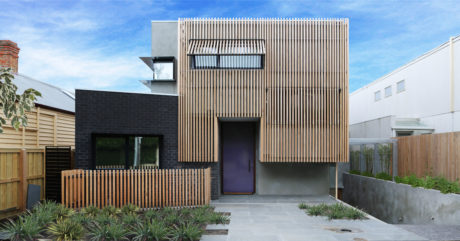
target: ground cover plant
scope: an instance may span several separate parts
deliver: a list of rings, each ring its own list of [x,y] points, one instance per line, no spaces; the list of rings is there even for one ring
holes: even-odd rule
[[[441,177],[436,177],[426,176],[422,178],[418,178],[413,173],[412,175],[401,177],[395,177],[395,182],[400,183],[408,184],[414,187],[422,187],[428,189],[433,189],[441,191],[441,193],[460,193],[460,187],[458,181],[458,180],[453,182],[446,179],[447,178]]]
[[[215,212],[211,206],[206,206],[194,208],[184,208],[178,209],[172,208],[154,209],[143,211],[134,205],[129,204],[121,208],[110,206],[101,209],[91,206],[75,211],[53,202],[45,202],[26,212],[15,220],[9,220],[0,225],[0,240],[25,240],[29,241],[44,238],[61,241],[72,240],[89,240],[93,241],[124,240],[145,241],[149,240],[162,241],[172,240],[183,241],[194,241],[200,239],[207,224],[225,224],[229,222],[229,217],[222,213]]]
[[[311,216],[327,216],[329,220],[336,219],[350,219],[355,220],[362,219],[366,219],[365,213],[361,211],[351,207],[345,205],[341,203],[338,203],[329,205],[325,204],[313,205],[309,205],[302,203],[297,206],[301,209],[305,210],[306,213]]]
[[[460,194],[460,186],[458,181],[450,181],[443,177],[439,177],[426,176],[422,178],[418,178],[414,174],[410,175],[401,177],[397,176],[393,179],[397,183],[401,183],[410,185],[414,187],[421,187],[427,189],[433,189],[438,190],[445,194],[448,193],[455,193]],[[357,170],[350,170],[349,173],[352,174],[365,176],[370,177],[374,177],[378,179],[386,180],[391,181],[393,180],[392,176],[384,172],[376,174],[375,176],[371,173],[365,172],[361,172]]]

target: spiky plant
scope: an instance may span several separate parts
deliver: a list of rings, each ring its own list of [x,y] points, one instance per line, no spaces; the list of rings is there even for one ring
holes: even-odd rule
[[[176,225],[173,231],[171,236],[172,240],[179,241],[185,240],[192,241],[199,240],[203,233],[203,231],[199,226],[192,224],[189,223],[187,224]]]
[[[106,206],[102,209],[102,213],[110,216],[115,216],[121,212],[121,210],[113,206],[112,206],[108,205],[110,206]]]
[[[124,214],[133,214],[139,212],[139,207],[133,204],[128,204],[126,205],[121,208],[121,212]]]
[[[69,218],[76,222],[82,224],[84,226],[90,225],[93,220],[92,217],[86,215],[82,213],[77,213],[72,216]]]
[[[162,213],[160,211],[156,210],[149,210],[145,212],[144,215],[147,220],[152,220],[161,219],[162,215],[161,217]]]
[[[25,240],[29,241],[34,240],[42,236],[40,234],[43,230],[42,226],[38,222],[33,216],[29,215],[21,216],[15,221],[8,219],[8,221],[0,226],[0,239],[3,240],[20,241]]]
[[[74,210],[66,207],[62,205],[58,205],[54,212],[54,217],[55,219],[66,218],[71,216],[76,213],[75,212]]]
[[[95,217],[96,216],[100,213],[100,209],[94,206],[88,206],[84,208],[81,210],[81,214],[82,213],[87,216],[91,217]]]
[[[214,224],[227,224],[230,220],[231,219],[227,216],[220,213],[214,212],[208,216],[208,222]]]
[[[48,232],[55,240],[60,241],[64,241],[79,240],[83,238],[85,234],[85,230],[83,226],[78,222],[74,220],[71,218],[59,218],[55,223],[51,224],[48,228]]]
[[[111,225],[116,223],[117,221],[117,220],[114,216],[110,216],[106,214],[103,214],[96,216],[94,219],[95,222],[100,225]]]
[[[154,220],[152,221],[148,221],[144,223],[140,223],[136,226],[134,228],[133,232],[130,233],[134,236],[133,240],[135,241],[139,241],[152,240],[159,241],[168,239],[168,237],[170,230],[164,222]]]
[[[132,213],[130,214],[126,214],[121,217],[122,223],[125,225],[131,226],[136,224],[140,222],[140,221],[139,217],[136,214]]]
[[[128,240],[127,235],[129,234],[127,230],[124,226],[120,224],[104,225],[100,225],[96,223],[90,228],[89,232],[92,241],[115,241]]]

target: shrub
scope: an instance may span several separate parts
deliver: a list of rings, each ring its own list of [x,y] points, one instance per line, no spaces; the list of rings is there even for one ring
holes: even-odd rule
[[[135,241],[154,240],[156,241],[165,240],[166,240],[170,231],[170,229],[166,226],[164,222],[156,221],[148,221],[144,223],[140,223],[134,227],[134,231],[130,233],[134,236],[133,240]]]
[[[0,239],[7,239],[13,241],[30,240],[34,240],[37,238],[41,237],[40,232],[44,229],[38,224],[37,220],[30,215],[21,216],[15,221],[10,219],[5,223],[0,226]]]
[[[196,214],[192,216],[191,223],[198,225],[202,225],[207,223],[208,221],[208,216],[206,214],[200,213],[198,214]]]
[[[178,226],[175,226],[174,230],[172,232],[172,240],[177,240],[175,241],[184,240],[194,241],[200,239],[202,234],[203,234],[203,230],[198,226],[193,224],[182,224]]]
[[[100,212],[99,208],[98,208],[94,206],[88,206],[84,208],[80,211],[87,216],[92,217],[93,217],[97,216]]]
[[[121,208],[121,212],[124,214],[131,214],[139,212],[140,208],[133,204],[129,204],[127,205],[126,205]]]
[[[350,170],[349,173],[352,174],[359,175],[362,173],[358,170]]]
[[[362,176],[373,177],[375,176],[372,174],[372,172],[365,171],[361,173]]]
[[[102,209],[102,213],[110,216],[115,216],[121,212],[120,209],[117,208],[113,206],[109,205],[107,206],[106,206]]]
[[[140,221],[139,220],[138,216],[132,213],[131,214],[127,214],[122,216],[122,223],[125,225],[131,226],[136,224]]]
[[[144,213],[145,218],[149,220],[161,219],[161,213],[159,211],[155,210],[149,210]]]
[[[302,204],[301,202],[298,206],[299,209],[307,209],[308,207],[308,205],[307,204],[302,202]]]
[[[375,176],[376,178],[384,180],[388,180],[391,181],[393,179],[392,176],[384,172],[379,172],[381,173],[377,173]]]
[[[62,205],[58,205],[54,213],[54,219],[64,218],[72,216],[75,212],[74,210],[66,207]]]
[[[95,222],[100,225],[112,225],[116,223],[117,223],[117,219],[115,217],[107,215],[108,214],[103,214],[96,216],[94,219]]]
[[[114,240],[112,241],[128,240],[127,235],[128,235],[128,231],[124,228],[124,226],[120,224],[102,225],[95,223],[95,225],[94,226],[90,228],[90,232],[91,240],[94,241],[103,241]]]
[[[341,203],[338,203],[330,205],[325,204],[321,204],[313,206],[309,206],[306,211],[308,215],[315,216],[326,216],[330,219],[363,219],[365,218],[365,214],[361,211],[351,207],[346,206]]]
[[[408,184],[414,187],[422,187],[428,189],[435,189],[441,191],[441,193],[460,193],[460,187],[458,181],[458,180],[454,182],[449,181],[443,177],[435,177],[427,176],[424,178],[418,178],[413,174],[409,176],[399,177],[395,177],[395,182],[397,183],[401,183]]]
[[[88,216],[82,213],[78,213],[70,217],[70,219],[85,226],[90,224],[92,221],[92,217]]]
[[[311,206],[307,208],[307,213],[310,215],[314,216],[325,215],[326,212],[328,208],[329,207],[325,204],[321,204],[317,205]]]
[[[230,218],[227,216],[220,213],[212,212],[214,213],[210,213],[208,218],[208,222],[214,224],[227,224],[229,222]]]
[[[85,233],[85,231],[82,225],[74,220],[70,218],[65,219],[61,218],[56,221],[56,223],[51,224],[48,229],[48,233],[52,235],[57,241],[62,241],[79,240],[83,238]]]
[[[178,213],[173,213],[169,214],[167,216],[163,217],[164,222],[168,225],[170,225],[179,224],[181,220],[180,215],[179,217]]]

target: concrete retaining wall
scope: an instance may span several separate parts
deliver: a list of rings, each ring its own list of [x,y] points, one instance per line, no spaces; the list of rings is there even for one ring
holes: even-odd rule
[[[344,190],[342,200],[356,207],[363,209],[370,214],[388,223],[401,224],[453,224],[458,225],[460,222],[460,195],[456,194],[443,194],[439,191],[430,189],[416,188],[406,184],[398,184],[394,182],[345,173],[344,172],[343,177]]]

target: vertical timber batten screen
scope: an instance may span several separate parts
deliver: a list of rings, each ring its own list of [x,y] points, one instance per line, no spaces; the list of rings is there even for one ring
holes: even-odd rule
[[[451,132],[447,133],[443,133],[422,135],[399,137],[395,138],[398,140],[398,175],[402,176],[414,174],[419,177],[423,177],[427,175],[436,176],[441,176],[451,181],[455,181],[460,179],[460,132]]]
[[[260,118],[261,162],[348,162],[348,19],[294,19],[290,20],[268,19],[179,19],[179,63],[178,72],[179,106],[179,162],[217,162],[219,158],[218,153],[218,117],[254,118]],[[192,69],[188,53],[192,39],[261,39],[265,41],[264,69]]]
[[[92,205],[101,208],[109,205],[120,207],[129,203],[134,204],[142,208],[153,208],[169,206],[174,207],[196,206],[209,204],[211,197],[211,175],[210,167],[206,169],[161,169],[139,170],[71,170],[63,171],[61,176],[62,188],[61,199],[63,204],[67,207],[80,208]]]

